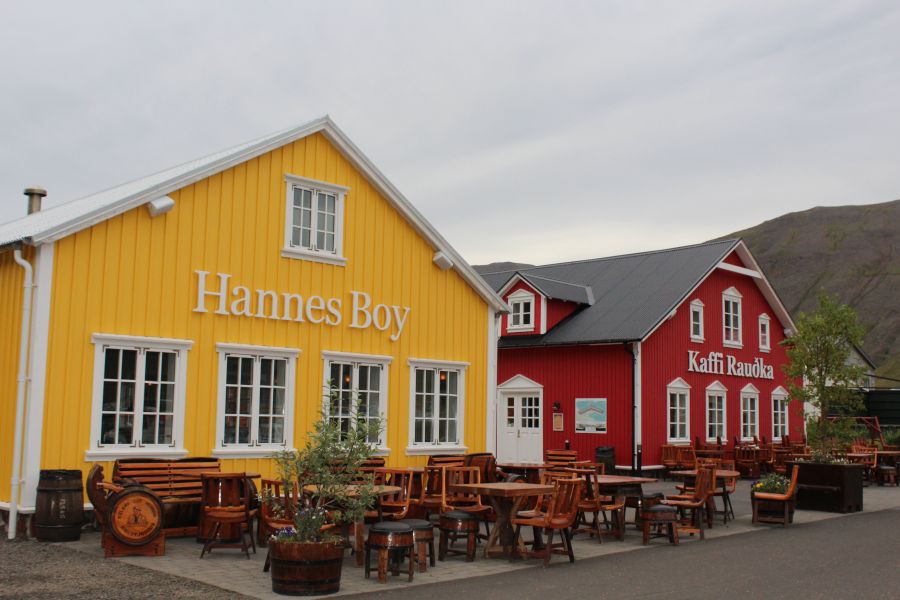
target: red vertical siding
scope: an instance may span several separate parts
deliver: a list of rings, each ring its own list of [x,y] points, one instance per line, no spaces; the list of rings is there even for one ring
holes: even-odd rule
[[[742,267],[747,267],[737,254],[736,252],[732,252],[722,261],[729,264]]]
[[[547,331],[564,319],[576,311],[581,305],[577,303],[573,302],[558,300],[547,300]]]
[[[523,290],[528,292],[534,294],[533,318],[534,324],[533,330],[525,331],[517,331],[509,332],[508,327],[509,314],[504,315],[502,319],[502,335],[516,336],[517,335],[532,335],[539,334],[541,330],[541,324],[544,317],[542,309],[542,295],[536,290],[523,281],[517,281],[503,296],[503,300],[508,303],[509,301],[509,296],[519,290]]]
[[[642,420],[644,464],[659,464],[660,445],[667,441],[667,384],[681,376],[690,386],[690,440],[699,435],[701,440],[706,441],[705,395],[707,386],[717,380],[726,387],[726,423],[727,441],[730,445],[735,436],[740,436],[740,393],[745,384],[752,383],[759,391],[759,434],[770,440],[772,436],[772,391],[780,386],[787,388],[787,380],[780,367],[787,362],[785,351],[779,344],[784,338],[783,327],[751,277],[718,269],[678,308],[675,316],[664,323],[642,345]],[[688,350],[695,350],[705,357],[711,352],[721,352],[742,362],[753,362],[756,357],[761,357],[765,364],[773,367],[774,380],[688,372]],[[743,348],[737,349],[723,347],[722,292],[731,287],[736,288],[742,296],[741,307]],[[690,337],[690,302],[699,298],[704,304],[704,342],[691,342]],[[770,351],[763,352],[759,350],[758,319],[763,312],[770,317]],[[802,407],[790,403],[789,432],[793,437],[802,432]]]
[[[577,450],[581,460],[593,459],[595,446],[615,446],[617,464],[631,464],[631,355],[624,345],[592,346],[578,346],[547,348],[503,349],[499,350],[497,382],[502,383],[520,373],[544,386],[543,405],[544,449],[563,448],[566,440],[570,441],[572,449]],[[608,433],[604,434],[574,432],[574,399],[583,398],[607,398],[607,417]],[[564,432],[552,432],[553,403],[559,403],[564,417]]]

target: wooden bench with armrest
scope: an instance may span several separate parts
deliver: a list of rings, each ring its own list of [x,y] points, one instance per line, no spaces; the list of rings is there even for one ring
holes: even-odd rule
[[[113,479],[116,483],[128,480],[133,480],[148,488],[156,494],[163,504],[165,512],[164,531],[168,537],[197,536],[202,492],[201,473],[221,472],[220,459],[205,457],[172,460],[154,459],[120,459],[115,462]]]

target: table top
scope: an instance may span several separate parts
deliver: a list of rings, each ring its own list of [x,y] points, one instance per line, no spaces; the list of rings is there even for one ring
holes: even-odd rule
[[[423,473],[426,471],[426,467],[418,466],[408,466],[404,467],[378,467],[373,469],[373,472],[380,473],[394,471],[403,471],[416,474]]]
[[[551,485],[511,482],[496,482],[493,483],[456,484],[449,487],[453,491],[469,491],[485,496],[508,497],[534,496],[553,492],[555,486]]]
[[[550,468],[555,466],[544,462],[504,462],[496,464],[499,468],[518,469],[533,469],[537,470]]]
[[[597,478],[599,485],[616,485],[635,484],[652,483],[657,481],[657,478],[640,477],[613,475],[599,475]]]
[[[376,495],[387,495],[397,493],[401,491],[401,488],[397,486],[385,485],[372,485],[373,490]],[[319,489],[319,486],[315,484],[308,484],[303,486],[303,491],[307,493],[314,494],[318,493]],[[347,494],[352,496],[361,486],[359,485],[351,484],[346,486],[347,488]]]
[[[735,470],[716,469],[716,477],[740,477],[740,472]],[[690,477],[695,477],[697,474],[697,469],[691,470],[670,471],[670,475]]]

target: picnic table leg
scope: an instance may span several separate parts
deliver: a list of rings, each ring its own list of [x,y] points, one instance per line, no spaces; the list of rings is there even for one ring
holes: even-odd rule
[[[364,547],[364,541],[363,532],[364,526],[362,522],[353,523],[354,533],[354,549],[356,556],[356,561],[357,567],[363,566],[364,556],[363,557]]]
[[[507,498],[502,498],[490,496],[489,500],[497,516],[497,521],[486,544],[484,552],[485,557],[489,557],[489,552],[497,543],[497,539],[499,538],[502,549],[503,556],[510,557],[516,544],[515,533],[511,523],[512,516],[517,513],[525,497]]]

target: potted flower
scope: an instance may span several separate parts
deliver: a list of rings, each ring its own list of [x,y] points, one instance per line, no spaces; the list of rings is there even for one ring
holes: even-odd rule
[[[273,592],[291,595],[318,595],[339,591],[341,568],[349,529],[363,520],[365,511],[374,505],[373,480],[361,472],[360,466],[372,453],[370,430],[380,424],[364,418],[352,420],[330,418],[324,413],[316,422],[304,448],[298,451],[281,451],[272,455],[285,490],[297,485],[300,492],[299,506],[293,511],[293,526],[277,530],[269,539]],[[364,409],[356,413],[365,416]]]
[[[807,440],[812,449],[811,458],[795,463],[800,465],[798,481],[797,508],[804,509],[843,512],[862,510],[863,465],[849,463],[840,457],[857,434],[854,416],[860,411],[862,404],[858,389],[864,373],[863,368],[853,363],[849,355],[861,342],[863,333],[853,309],[820,292],[816,313],[802,313],[797,322],[797,331],[783,342],[790,362],[784,370],[789,377],[790,398],[812,408],[807,417]],[[794,463],[790,462],[786,464],[789,471]]]

